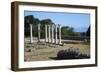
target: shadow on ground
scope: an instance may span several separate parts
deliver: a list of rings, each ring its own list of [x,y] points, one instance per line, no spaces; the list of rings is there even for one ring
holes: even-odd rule
[[[66,60],[77,59],[89,59],[91,57],[87,56],[86,57],[80,56],[82,57],[72,58],[63,58],[53,57],[49,57],[50,59],[55,60]]]
[[[57,60],[61,60],[68,59],[66,60],[73,59],[87,59],[91,57],[89,55],[80,53],[80,51],[79,50],[75,50],[69,49],[67,50],[61,50],[58,52],[56,57],[49,57],[50,59]]]

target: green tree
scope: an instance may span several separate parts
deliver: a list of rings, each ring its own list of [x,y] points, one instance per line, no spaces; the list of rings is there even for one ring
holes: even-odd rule
[[[28,24],[33,24],[33,20],[34,16],[30,15],[29,16],[25,16],[24,19],[24,29],[25,33],[24,31],[25,36],[29,36],[30,34],[30,25]]]
[[[44,38],[45,36],[45,27],[44,29],[45,25],[52,25],[53,23],[54,22],[50,19],[43,19],[45,20],[41,20],[40,24],[41,22],[41,37]]]
[[[86,32],[86,36],[90,36],[90,25],[88,29]]]
[[[24,19],[24,28],[25,26],[24,30],[25,32],[24,33],[26,37],[27,35],[27,38],[30,34],[30,28],[29,24],[32,24],[33,27],[32,27],[34,30],[32,32],[34,36],[37,36],[37,27],[38,29],[37,24],[41,23],[39,22],[41,21],[37,18],[36,18],[32,15],[27,15],[29,16],[25,16]]]
[[[38,35],[38,25],[40,22],[41,21],[37,18],[34,18],[33,21],[33,36],[37,37]]]
[[[74,28],[72,27],[67,26],[63,26],[61,29],[61,30],[62,35],[73,36],[78,36],[79,34],[75,32],[74,33]]]

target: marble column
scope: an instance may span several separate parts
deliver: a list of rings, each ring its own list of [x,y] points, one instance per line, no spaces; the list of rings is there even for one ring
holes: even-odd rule
[[[32,24],[28,24],[30,25],[30,43],[33,43],[32,31]]]
[[[52,23],[52,33],[51,37],[52,35],[51,42],[52,43],[54,43],[54,25]]]
[[[40,24],[38,24],[38,42],[40,42]]]
[[[61,41],[61,27],[58,23],[59,31],[59,44],[61,45],[62,44]]]
[[[50,29],[50,25],[48,25],[48,34],[49,32],[48,39],[49,44],[51,41],[51,36]]]
[[[47,33],[47,24],[45,24],[45,42],[48,42]]]
[[[57,25],[55,25],[55,44],[58,44],[57,33]]]

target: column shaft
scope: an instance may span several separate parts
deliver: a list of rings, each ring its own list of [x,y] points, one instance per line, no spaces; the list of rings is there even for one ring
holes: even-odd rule
[[[45,42],[48,42],[47,37],[47,25],[45,23]]]
[[[51,36],[50,29],[50,25],[48,25],[48,30],[49,34],[48,41],[50,44],[51,40]]]
[[[59,25],[58,24],[59,28],[59,44],[63,44],[61,42],[61,26]]]
[[[54,25],[52,25],[52,36],[51,43],[54,43]]]
[[[57,25],[55,25],[55,44],[58,44],[57,35]]]

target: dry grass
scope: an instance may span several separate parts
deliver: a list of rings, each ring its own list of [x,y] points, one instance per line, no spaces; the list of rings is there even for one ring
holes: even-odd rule
[[[58,52],[59,51],[64,49],[68,49],[68,48],[72,47],[76,49],[77,47],[79,49],[81,53],[86,53],[84,54],[90,55],[90,47],[89,43],[87,43],[80,41],[81,42],[77,41],[70,41],[68,42],[68,41],[63,43],[65,44],[63,46],[55,45],[50,44],[45,46],[45,45],[40,46],[42,45],[38,45],[34,44],[36,45],[33,44],[31,45],[27,43],[25,45],[25,53],[24,58],[25,56],[25,61],[42,61],[49,60],[53,60],[52,57],[56,57]],[[31,47],[31,51],[27,51],[27,49],[30,49]]]

